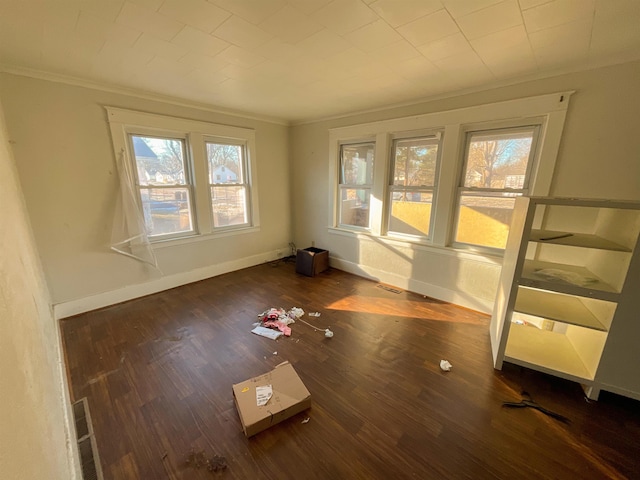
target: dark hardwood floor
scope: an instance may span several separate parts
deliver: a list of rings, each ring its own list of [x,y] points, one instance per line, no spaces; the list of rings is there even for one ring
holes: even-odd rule
[[[281,262],[246,269],[61,321],[73,400],[87,396],[104,474],[107,479],[414,479],[557,479],[640,478],[640,403],[604,392],[599,402],[586,402],[579,385],[507,364],[502,372],[492,370],[487,316],[415,294],[389,292],[373,282],[333,269],[311,278],[296,274],[293,263]],[[232,384],[263,373],[285,360],[291,362],[312,395],[312,408],[247,440],[244,436],[232,396]],[[322,312],[319,318],[302,317],[322,328],[330,326],[336,335],[330,339],[299,322],[293,325],[293,336],[275,341],[249,333],[259,313],[272,306]],[[571,420],[568,425],[532,409],[503,408],[504,401],[520,401],[525,390],[541,405]],[[224,456],[227,468],[216,473],[186,463],[191,452]],[[447,374],[438,368],[442,358],[454,366]]]

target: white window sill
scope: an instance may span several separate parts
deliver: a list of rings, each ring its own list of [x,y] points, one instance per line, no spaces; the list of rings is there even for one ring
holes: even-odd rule
[[[250,226],[252,227],[247,227],[217,231],[203,234],[196,234],[188,236],[163,240],[156,240],[150,242],[153,249],[159,249],[181,245],[214,240],[218,238],[221,238],[245,234],[255,233],[260,231],[260,226]]]
[[[335,227],[329,227],[328,232],[332,234],[361,239],[392,245],[406,247],[419,251],[452,256],[459,258],[497,265],[502,265],[503,254],[496,252],[491,252],[477,251],[467,248],[456,246],[445,246],[435,245],[422,241],[405,239],[401,239],[389,236],[377,236],[367,231],[356,231]]]

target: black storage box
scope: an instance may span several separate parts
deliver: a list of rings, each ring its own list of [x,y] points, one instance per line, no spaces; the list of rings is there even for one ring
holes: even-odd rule
[[[296,263],[296,272],[308,276],[313,276],[328,269],[329,265],[329,251],[313,247],[309,248],[297,250]]]

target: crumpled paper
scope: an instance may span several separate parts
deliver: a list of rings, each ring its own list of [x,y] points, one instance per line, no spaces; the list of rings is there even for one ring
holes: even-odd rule
[[[452,364],[446,360],[441,360],[440,363],[440,368],[444,371],[450,371],[452,367]]]

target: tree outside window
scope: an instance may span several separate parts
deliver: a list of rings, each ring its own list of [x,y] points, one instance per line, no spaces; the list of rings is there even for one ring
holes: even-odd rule
[[[498,249],[505,248],[511,220],[515,197],[527,194],[531,167],[538,127],[533,126],[520,128],[468,133],[464,169],[458,195],[457,214],[454,239],[455,243]]]

